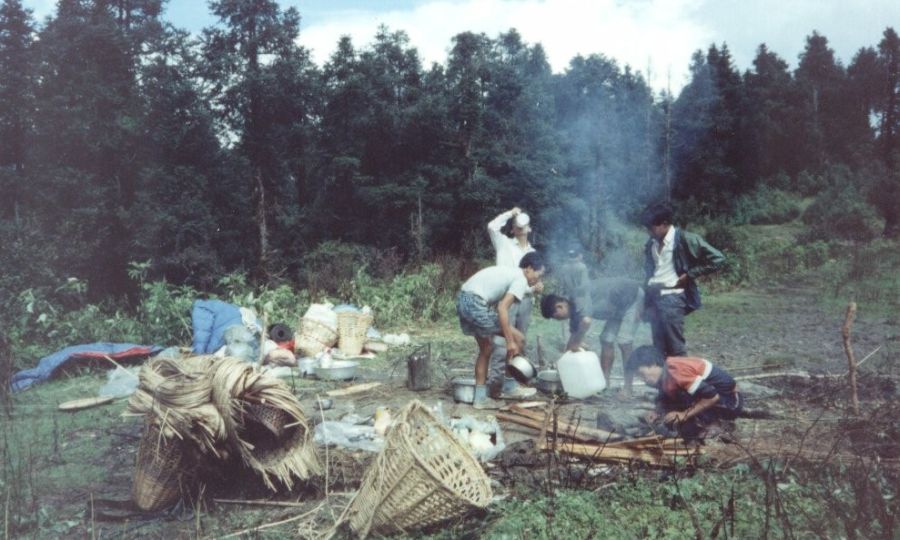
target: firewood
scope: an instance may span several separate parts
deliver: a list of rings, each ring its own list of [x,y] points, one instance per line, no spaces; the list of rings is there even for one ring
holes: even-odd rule
[[[620,435],[602,430],[580,426],[576,426],[563,422],[557,422],[557,434],[561,436],[583,441],[591,441],[618,440],[622,438]],[[525,410],[526,415],[517,410],[507,412],[500,411],[497,415],[498,419],[514,423],[539,430],[543,428],[547,415]]]
[[[680,456],[695,456],[701,453],[697,448],[677,450],[668,450],[641,448],[637,449],[613,447],[606,445],[571,443],[562,443],[557,447],[560,452],[586,457],[598,461],[632,461],[637,460],[653,465],[665,466],[673,464],[673,458]]]
[[[381,382],[371,382],[369,383],[365,383],[353,385],[345,388],[328,391],[326,394],[331,397],[339,397],[370,390],[381,385]]]
[[[564,435],[568,432],[573,432],[577,429],[578,434],[589,436],[593,440],[605,441],[610,440],[618,440],[623,439],[621,435],[603,430],[594,428],[579,424],[578,426],[565,422],[557,421],[560,434]],[[510,411],[521,416],[534,420],[543,422],[545,417],[545,413],[523,409],[516,405],[511,405]]]

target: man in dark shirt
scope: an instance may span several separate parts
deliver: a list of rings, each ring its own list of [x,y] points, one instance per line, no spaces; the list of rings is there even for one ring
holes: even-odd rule
[[[600,336],[601,348],[601,367],[608,384],[615,357],[615,346],[617,342],[622,353],[623,363],[630,356],[636,330],[640,320],[644,297],[639,282],[623,278],[601,278],[587,284],[573,283],[572,296],[546,295],[540,304],[543,317],[569,321],[570,336],[565,350],[576,351],[584,348],[584,339],[591,326],[594,319],[606,320]],[[625,391],[630,392],[632,378],[626,372],[625,383]]]
[[[635,374],[649,386],[655,386],[659,392],[657,399],[657,411],[647,419],[652,422],[661,416],[664,424],[673,426],[685,438],[696,438],[709,426],[721,419],[732,420],[740,414],[743,404],[734,379],[729,373],[705,359],[694,357],[667,357],[664,362],[656,347],[647,346],[637,348],[627,362],[626,371]]]

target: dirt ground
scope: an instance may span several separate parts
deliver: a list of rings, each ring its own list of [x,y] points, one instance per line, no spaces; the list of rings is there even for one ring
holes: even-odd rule
[[[850,459],[855,448],[875,452],[889,464],[900,461],[900,426],[897,421],[899,372],[895,363],[900,331],[897,320],[867,316],[863,305],[853,329],[853,343],[858,361],[877,347],[882,347],[861,369],[860,386],[861,416],[848,417],[849,395],[845,377],[846,361],[839,337],[844,311],[823,307],[814,289],[773,289],[720,294],[709,298],[705,308],[689,317],[687,327],[688,351],[716,362],[740,377],[784,371],[806,371],[810,376],[779,376],[749,380],[762,387],[748,394],[748,407],[769,411],[775,419],[739,419],[733,436],[705,442],[710,467],[724,467],[765,457],[790,455],[799,460]],[[201,513],[185,507],[160,519],[115,521],[116,512],[101,500],[127,501],[130,495],[132,471],[142,427],[138,418],[60,429],[56,445],[89,445],[93,450],[80,465],[106,470],[103,482],[54,493],[39,493],[39,504],[72,527],[58,530],[62,535],[86,533],[86,521],[96,522],[104,537],[184,537],[199,534],[218,536],[254,525],[271,523],[318,507],[315,517],[298,526],[321,531],[346,503],[370,456],[332,451],[329,486],[311,485],[278,495],[277,500],[302,502],[305,506],[293,508],[260,508],[211,503],[212,499],[259,499],[272,498],[258,483],[233,471],[208,481]],[[381,385],[367,392],[334,399],[333,409],[312,414],[313,420],[337,419],[351,412],[366,418],[378,407],[398,409],[413,399],[439,406],[447,417],[492,415],[453,401],[448,383],[452,377],[472,373],[475,342],[461,335],[454,326],[411,332],[415,344],[432,343],[433,388],[420,393],[406,389],[406,357],[414,347],[392,349],[373,360],[363,360],[359,378],[351,383],[378,381]],[[648,409],[653,393],[637,389],[634,399],[623,400],[615,388],[621,385],[621,359],[616,358],[611,389],[599,397],[561,405],[560,416],[594,427],[600,414],[616,411],[631,413]],[[505,441],[525,464],[517,470],[533,478],[529,448],[536,432],[502,422]],[[287,379],[307,411],[316,411],[315,400],[329,390],[352,384],[301,379]],[[562,344],[559,322],[534,319],[530,338],[540,336],[549,361]],[[505,498],[523,479],[510,478],[509,454],[486,467],[494,481],[495,494]],[[598,483],[616,481],[608,468],[590,473]],[[121,402],[96,415],[115,416],[124,406]],[[649,328],[640,329],[637,345],[649,342]],[[28,406],[28,394],[17,397],[17,405]],[[328,505],[322,506],[323,490],[329,491]],[[51,461],[43,464],[50,471],[56,464]]]

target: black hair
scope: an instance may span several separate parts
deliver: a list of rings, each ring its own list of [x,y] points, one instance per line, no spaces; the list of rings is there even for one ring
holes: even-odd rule
[[[519,267],[523,269],[529,267],[536,271],[544,270],[544,263],[543,258],[537,251],[533,251],[525,254],[522,258],[519,263]]]
[[[630,355],[626,364],[626,373],[635,373],[639,367],[662,366],[665,364],[665,359],[662,353],[655,347],[650,345],[647,345],[636,348]]]
[[[672,224],[673,220],[673,210],[669,204],[660,202],[651,205],[644,209],[641,215],[641,224],[647,227],[659,225],[666,223]]]
[[[514,238],[515,236],[514,232],[516,216],[512,216],[507,220],[505,224],[501,227],[500,232],[506,236],[510,238]]]
[[[547,319],[553,318],[553,315],[555,311],[556,304],[560,302],[569,302],[568,298],[553,294],[548,294],[542,298],[540,306],[542,316]]]

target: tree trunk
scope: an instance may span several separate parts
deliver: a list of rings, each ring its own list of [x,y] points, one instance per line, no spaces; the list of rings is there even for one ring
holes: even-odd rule
[[[263,280],[267,280],[270,275],[267,217],[266,205],[265,188],[262,176],[262,173],[258,167],[255,174],[256,188],[256,200],[257,204],[256,213],[258,232],[259,249],[258,268],[260,276]]]

